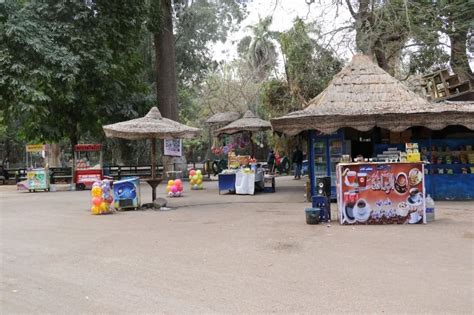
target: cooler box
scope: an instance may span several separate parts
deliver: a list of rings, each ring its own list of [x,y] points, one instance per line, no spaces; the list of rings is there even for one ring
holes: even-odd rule
[[[114,205],[115,209],[136,209],[141,206],[140,189],[140,181],[138,177],[130,177],[113,183],[114,197]]]

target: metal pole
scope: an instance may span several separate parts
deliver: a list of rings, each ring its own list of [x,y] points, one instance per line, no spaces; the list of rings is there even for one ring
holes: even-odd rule
[[[434,183],[433,185],[434,176],[432,176],[433,174],[433,169],[431,163],[432,158],[432,154],[433,154],[431,150],[432,150],[432,130],[430,130],[430,132],[428,140],[428,152],[430,152],[429,156],[430,160],[428,165],[427,163],[428,171],[428,175],[430,179],[430,184],[429,191],[430,195],[433,199],[435,198],[434,189],[433,191]]]
[[[314,142],[315,138],[314,140],[315,135],[314,134],[314,130],[309,130],[308,152],[308,167],[310,182],[310,188],[311,200],[313,199],[312,198],[315,194],[315,161]]]

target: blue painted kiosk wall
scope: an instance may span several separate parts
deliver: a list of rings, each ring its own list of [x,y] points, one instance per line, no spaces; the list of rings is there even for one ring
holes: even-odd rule
[[[453,157],[462,155],[466,156],[470,154],[474,156],[474,139],[467,138],[463,139],[451,139],[414,139],[411,141],[418,144],[421,151],[424,147],[428,153],[424,154],[430,163],[425,166],[425,187],[427,192],[431,195],[434,200],[474,200],[474,161],[462,161],[457,158],[453,158],[447,164],[445,156]],[[378,154],[384,152],[389,147],[396,147],[399,149],[404,149],[404,144],[377,144],[374,151]]]
[[[427,173],[425,177],[426,191],[436,200],[474,200],[474,163],[460,163],[461,161],[452,160],[449,164],[444,162],[429,164],[426,167]],[[315,196],[315,180],[316,176],[332,176],[332,186],[331,193],[333,198],[336,196],[335,175],[332,170],[337,158],[334,153],[338,153],[338,156],[350,153],[350,149],[343,145],[341,152],[331,152],[331,141],[340,141],[345,144],[343,130],[330,135],[318,135],[314,130],[309,132],[308,151],[308,169],[311,186],[311,195]],[[427,139],[413,140],[411,141],[419,144],[420,149],[424,147],[429,148],[428,160],[431,158],[431,148],[442,148],[446,153],[446,148],[450,148],[448,152],[467,151],[462,154],[474,154],[474,139],[468,138],[464,139]],[[397,147],[404,150],[404,144],[375,144],[373,153],[377,154],[383,152],[389,147]],[[439,169],[443,169],[444,174],[439,174]],[[448,169],[452,170],[452,174],[447,174]],[[467,168],[468,174],[463,173]],[[323,163],[326,167],[322,167]]]

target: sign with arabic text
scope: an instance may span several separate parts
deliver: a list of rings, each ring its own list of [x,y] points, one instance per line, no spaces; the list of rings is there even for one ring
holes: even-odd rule
[[[182,140],[180,139],[165,139],[164,142],[164,155],[171,156],[182,156]]]
[[[340,163],[337,170],[337,200],[341,224],[409,224],[426,223],[425,208],[424,163]]]

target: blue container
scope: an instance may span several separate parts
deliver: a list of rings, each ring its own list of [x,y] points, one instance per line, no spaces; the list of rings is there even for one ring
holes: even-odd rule
[[[318,208],[307,208],[305,209],[306,219],[306,223],[310,225],[318,224],[319,223],[320,215],[321,210]]]
[[[136,209],[141,206],[140,189],[140,181],[138,177],[130,177],[113,183],[114,191],[114,207],[117,209]]]

